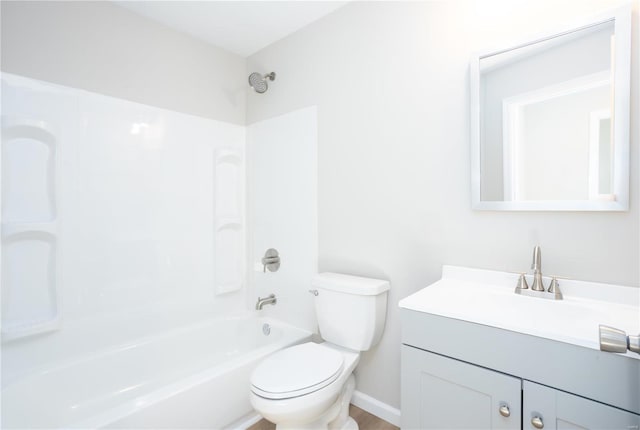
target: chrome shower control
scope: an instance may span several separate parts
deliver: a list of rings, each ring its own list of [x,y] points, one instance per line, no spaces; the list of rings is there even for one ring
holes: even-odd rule
[[[309,290],[307,291],[315,296],[318,296],[319,294],[318,290],[316,289],[311,289]]]
[[[265,253],[265,254],[261,261],[263,265],[263,271],[265,274],[268,269],[271,272],[277,272],[280,266],[280,259],[279,254],[277,250],[273,248],[269,248]]]

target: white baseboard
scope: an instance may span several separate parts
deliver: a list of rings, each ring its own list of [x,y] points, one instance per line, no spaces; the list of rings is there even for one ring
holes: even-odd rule
[[[400,427],[400,423],[401,411],[368,395],[356,390],[353,394],[351,401],[352,404],[396,426]],[[262,419],[262,416],[254,412],[244,416],[225,428],[228,430],[245,430]]]
[[[262,416],[257,413],[253,411],[237,420],[225,427],[225,430],[245,430],[262,419]]]
[[[388,422],[396,426],[400,427],[401,411],[368,395],[356,390],[353,395],[351,402],[354,405]]]

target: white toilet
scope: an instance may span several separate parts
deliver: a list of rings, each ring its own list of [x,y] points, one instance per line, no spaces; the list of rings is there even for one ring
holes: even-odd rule
[[[275,423],[277,429],[358,429],[356,422],[348,416],[348,408],[355,386],[354,370],[360,358],[360,351],[366,351],[379,342],[384,328],[386,315],[387,293],[390,287],[388,281],[331,273],[322,273],[313,278],[312,285],[317,291],[315,303],[320,333],[325,342],[318,344],[310,342],[287,348],[270,355],[259,364],[252,374],[250,400],[254,409],[267,419]]]

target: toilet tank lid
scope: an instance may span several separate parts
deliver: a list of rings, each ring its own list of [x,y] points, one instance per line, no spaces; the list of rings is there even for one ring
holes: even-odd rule
[[[390,289],[389,281],[349,275],[329,272],[324,272],[316,275],[312,281],[312,287],[357,295],[377,295],[387,291]]]

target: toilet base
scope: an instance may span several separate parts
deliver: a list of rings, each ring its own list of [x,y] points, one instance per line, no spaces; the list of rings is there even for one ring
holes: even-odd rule
[[[357,430],[359,425],[349,415],[349,407],[351,399],[355,390],[355,378],[352,373],[347,380],[339,397],[335,405],[339,409],[337,415],[328,425],[329,430]]]
[[[348,418],[344,423],[340,429],[341,430],[359,430],[359,427],[357,423],[352,417],[348,417]]]
[[[304,424],[280,424],[276,425],[276,430],[326,430],[330,428],[327,424],[320,421],[316,421],[316,422]],[[339,428],[335,427],[331,427],[331,429],[338,430],[359,430],[359,427],[357,423],[352,417],[348,417],[348,419]]]
[[[355,378],[352,373],[348,378],[336,402],[318,419],[310,423],[284,423],[280,424],[276,423],[276,430],[345,430],[359,430],[358,425],[353,418],[349,416],[349,407],[351,399],[355,390]]]

